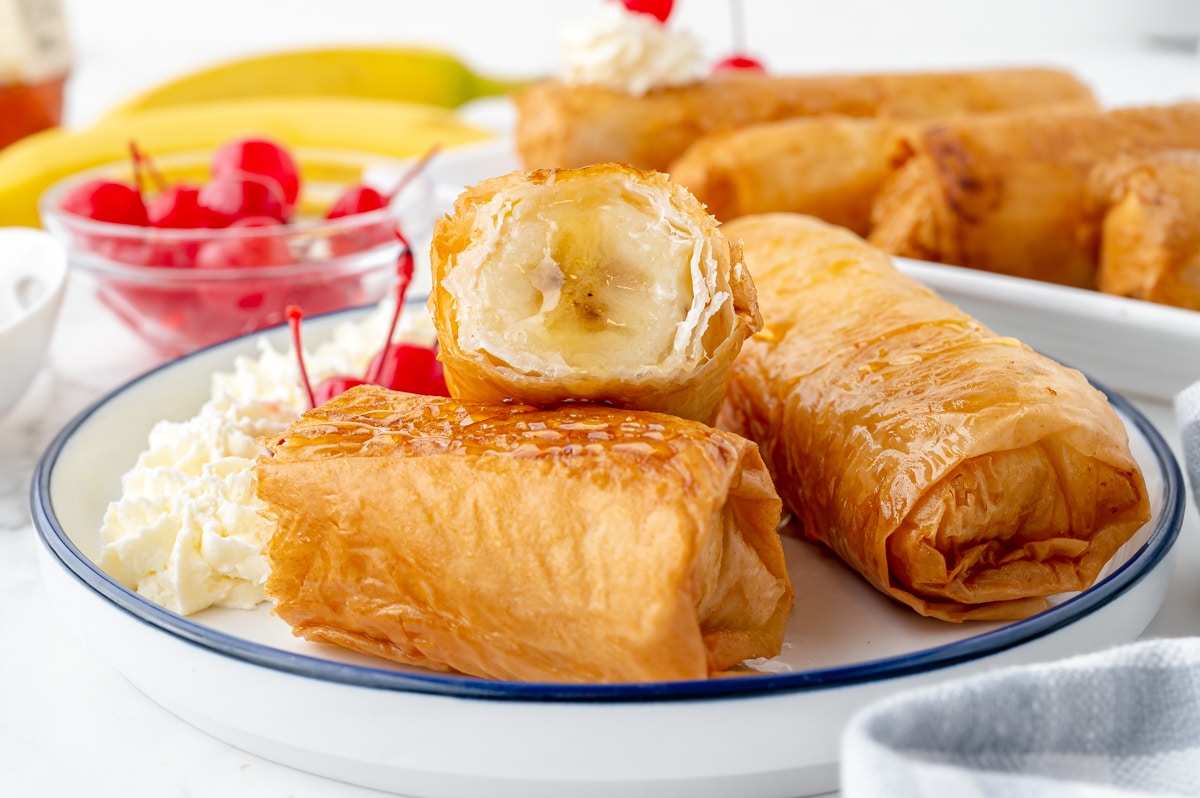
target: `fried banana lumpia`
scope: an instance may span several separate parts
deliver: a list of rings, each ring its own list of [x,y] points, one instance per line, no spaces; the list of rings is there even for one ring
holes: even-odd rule
[[[735,365],[721,424],[758,442],[784,501],[806,538],[824,543],[880,590],[925,615],[951,620],[1021,618],[1047,607],[1047,596],[1088,588],[1110,557],[1150,518],[1147,491],[1122,422],[1105,397],[1082,376],[1009,337],[1001,337],[892,266],[889,257],[848,232],[800,215],[774,214],[739,218],[726,226],[727,236],[742,240],[760,292],[764,329],[747,343]]]
[[[843,75],[781,76],[747,72],[723,74],[686,86],[657,89],[638,96],[611,89],[549,81],[528,86],[513,95],[517,111],[516,146],[525,168],[571,168],[604,162],[625,162],[643,169],[664,170],[701,136],[755,123],[816,114],[913,119],[1067,102],[1096,103],[1089,88],[1068,72],[1051,69],[996,69],[956,72]]]
[[[1144,153],[1162,149],[1200,147],[1200,102],[1174,105],[1118,109],[1109,111],[1056,110],[980,115],[921,126],[898,138],[892,172],[875,198],[869,240],[890,253],[1078,287],[1095,288],[1098,256],[1093,238],[1087,234],[1086,188],[1090,173],[1098,164],[1125,153]]]
[[[781,504],[754,444],[732,434],[673,417],[576,403],[559,409],[470,404],[361,386],[305,414],[283,434],[264,441],[270,451],[255,466],[259,492],[276,527],[264,551],[272,569],[265,590],[276,600],[276,612],[299,636],[414,665],[500,679],[563,682],[625,682],[706,678],[745,659],[779,654],[793,594],[777,530]]]
[[[669,167],[671,179],[687,187],[719,220],[726,221],[740,216],[777,211],[805,213],[864,235],[868,232],[872,202],[889,171],[894,122],[880,119],[866,119],[827,115],[765,123],[702,137]]]
[[[1100,256],[1097,286],[1102,292],[1200,311],[1200,150],[1170,150],[1141,157],[1126,156],[1101,165],[1090,175],[1089,196],[1098,230]]]
[[[719,411],[728,371],[744,340],[761,326],[751,281],[737,249],[719,232],[718,223],[686,190],[661,175],[613,163],[579,169],[518,172],[485,181],[461,194],[452,212],[436,223],[431,251],[434,286],[428,303],[438,335],[448,388],[454,398],[487,402],[515,401],[544,406],[574,399],[668,413],[710,423]]]

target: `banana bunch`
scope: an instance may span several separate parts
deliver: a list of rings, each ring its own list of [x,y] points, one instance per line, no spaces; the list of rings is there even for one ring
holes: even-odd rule
[[[418,103],[453,108],[471,100],[508,93],[520,86],[520,82],[478,75],[454,55],[430,48],[366,46],[299,50],[260,55],[219,64],[183,76],[144,91],[110,110],[105,118],[113,118],[150,109],[250,97],[313,96],[357,97]]]
[[[93,166],[127,160],[131,141],[146,153],[157,154],[212,149],[232,138],[249,135],[268,136],[289,147],[353,150],[400,158],[415,157],[437,144],[445,148],[482,141],[493,134],[464,123],[450,108],[477,97],[509,91],[516,85],[477,76],[453,56],[438,51],[397,48],[351,48],[275,54],[219,65],[153,88],[115,108],[90,127],[77,129],[59,128],[40,132],[0,150],[0,226],[40,226],[37,202],[44,191],[59,180]]]

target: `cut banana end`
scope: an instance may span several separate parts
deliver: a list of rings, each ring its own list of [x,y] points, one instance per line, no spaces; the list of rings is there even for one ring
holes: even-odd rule
[[[717,221],[685,190],[662,175],[615,164],[602,164],[579,169],[518,172],[486,181],[464,192],[435,229],[432,250],[434,290],[429,298],[449,387],[456,399],[489,402],[511,400],[544,405],[569,400],[597,401],[711,422],[719,409],[729,368],[744,340],[762,326],[753,286],[739,253],[719,232]]]

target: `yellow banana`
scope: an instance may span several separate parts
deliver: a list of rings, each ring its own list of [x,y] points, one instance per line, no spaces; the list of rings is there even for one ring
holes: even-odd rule
[[[12,225],[39,226],[37,202],[41,194],[56,181],[87,168],[128,158],[130,140],[150,154],[213,149],[231,138],[246,135],[266,135],[292,147],[316,147],[368,152],[400,158],[415,157],[437,143],[445,148],[485,140],[492,134],[462,122],[453,112],[432,106],[373,99],[325,97],[246,99],[162,108],[133,113],[84,129],[53,129],[29,136],[0,151],[0,226]]]
[[[452,54],[423,47],[361,47],[312,49],[266,54],[218,64],[180,77],[151,88],[123,102],[108,112],[106,119],[154,108],[246,97],[297,96],[352,96],[423,103],[452,108],[476,98],[508,93],[521,83],[479,76]]]

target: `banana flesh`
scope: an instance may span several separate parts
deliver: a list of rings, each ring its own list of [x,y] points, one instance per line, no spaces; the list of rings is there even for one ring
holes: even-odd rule
[[[718,223],[692,195],[664,175],[617,164],[599,164],[579,169],[519,171],[483,181],[460,194],[452,212],[436,221],[431,247],[432,287],[429,306],[438,335],[448,388],[454,398],[481,402],[516,401],[545,406],[567,401],[605,402],[626,408],[659,411],[711,423],[719,410],[729,369],[744,340],[762,327],[752,283],[737,246],[723,238]]]
[[[446,148],[482,141],[493,134],[462,122],[452,111],[432,106],[373,99],[334,97],[284,97],[244,99],[160,108],[117,117],[85,129],[60,128],[41,132],[0,150],[0,226],[41,226],[36,203],[43,192],[58,180],[94,166],[127,160],[131,140],[145,152],[156,154],[212,149],[232,137],[265,134],[290,147],[308,147],[360,151],[398,158],[416,157],[436,144]]]
[[[479,272],[463,269],[450,272],[444,285],[451,294],[480,293],[488,307],[501,309],[491,316],[472,317],[460,328],[477,346],[521,371],[552,374],[605,372],[629,379],[645,373],[648,364],[658,364],[691,355],[676,349],[676,323],[687,316],[695,297],[691,271],[687,266],[695,251],[694,237],[672,232],[653,196],[639,184],[627,184],[619,172],[592,180],[564,180],[551,187],[557,196],[553,200],[522,202],[502,210],[503,198],[497,198],[482,213],[508,217],[490,270]],[[624,194],[621,202],[611,202],[613,194]]]
[[[477,98],[508,93],[521,85],[520,81],[496,79],[478,74],[454,55],[435,49],[415,47],[360,47],[308,49],[266,54],[222,63],[176,78],[137,94],[106,113],[106,120],[156,108],[252,97],[323,96],[358,97],[420,103],[452,108]]]

